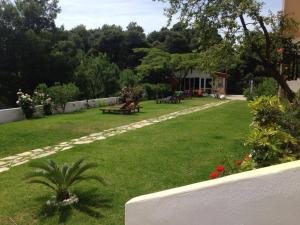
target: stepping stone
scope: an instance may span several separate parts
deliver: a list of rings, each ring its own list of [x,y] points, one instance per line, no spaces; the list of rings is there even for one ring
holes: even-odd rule
[[[101,133],[95,133],[90,135],[90,137],[96,137],[100,135],[102,135],[102,131]]]
[[[37,155],[31,158],[34,159],[43,158],[44,157],[55,154],[57,152],[53,151],[52,152],[48,152],[43,154]]]
[[[20,156],[16,155],[17,156],[12,156],[0,159],[2,160],[0,161],[10,161],[20,158]]]
[[[89,144],[93,142],[92,140],[87,140],[85,141],[79,141],[73,143],[76,145]]]
[[[10,166],[15,167],[26,163],[30,161],[29,160],[25,160],[23,161],[19,161],[18,163],[18,161]]]
[[[0,161],[0,167],[4,166],[5,165],[9,164],[9,162],[6,162]]]
[[[33,154],[30,150],[29,152],[25,152],[20,154],[17,155],[19,156],[28,156]]]
[[[64,147],[64,148],[60,150],[62,151],[68,150],[72,148],[73,148],[73,146],[69,146],[68,147]]]
[[[0,169],[0,173],[4,172],[9,170],[11,168],[5,167],[1,168]]]
[[[106,139],[106,137],[102,136],[98,137],[94,140],[102,140]]]
[[[45,151],[42,149],[36,149],[31,151],[31,152],[36,153]]]

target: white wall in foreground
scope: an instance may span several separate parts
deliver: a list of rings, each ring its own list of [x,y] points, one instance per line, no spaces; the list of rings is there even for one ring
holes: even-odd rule
[[[125,215],[126,225],[300,225],[300,161],[294,162],[248,172],[195,184],[135,198],[129,201],[125,207]]]
[[[22,120],[25,119],[25,118],[22,112],[21,108],[10,108],[12,109],[8,109],[0,110],[0,124],[5,123]],[[93,99],[88,101],[89,107],[98,107],[99,105],[104,103],[110,105],[117,104],[120,98],[116,97],[111,97],[109,98]],[[72,102],[67,103],[65,111],[67,113],[78,111],[86,108],[87,103],[85,99],[84,101],[80,101]],[[41,106],[37,106],[37,111],[36,116],[40,116],[42,110]],[[55,112],[53,113],[57,113],[59,112]]]

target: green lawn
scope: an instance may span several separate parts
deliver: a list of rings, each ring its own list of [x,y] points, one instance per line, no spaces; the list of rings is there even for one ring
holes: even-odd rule
[[[29,165],[22,165],[0,175],[0,225],[15,224],[9,221],[9,217],[17,224],[28,225],[39,224],[47,224],[52,225],[61,222],[72,225],[124,225],[124,204],[133,197],[166,189],[202,181],[208,179],[208,175],[225,156],[231,159],[241,158],[247,151],[243,146],[244,137],[248,132],[251,116],[245,102],[231,102],[219,107],[184,116],[130,132],[101,141],[86,145],[79,146],[69,151],[62,152],[49,158],[57,160],[59,163],[72,162],[82,157],[88,157],[89,161],[98,162],[99,166],[93,173],[103,176],[108,184],[104,187],[93,182],[83,183],[74,189],[81,199],[82,207],[65,211],[64,213],[46,213],[42,208],[43,203],[51,196],[51,192],[43,187],[28,185],[22,180],[26,172],[30,171]],[[170,111],[179,106],[157,106],[145,103],[152,107],[152,117],[157,107],[166,108]],[[97,218],[93,217],[91,208],[101,212],[101,216]],[[81,115],[75,114],[56,118],[62,120]],[[108,116],[110,120],[115,121],[112,117]],[[93,110],[87,112],[93,114]]]
[[[142,120],[146,118],[150,118],[198,105],[202,105],[216,100],[212,98],[202,98],[200,99],[186,100],[181,104],[173,105],[175,104],[156,104],[152,101],[142,102],[141,104],[143,107],[142,112],[138,114],[128,115],[115,115],[107,114],[103,115],[97,108],[64,115],[56,115],[49,117],[40,119],[28,120],[17,122],[0,125],[0,158],[22,152],[45,146],[57,144],[61,142],[87,135],[92,133]]]

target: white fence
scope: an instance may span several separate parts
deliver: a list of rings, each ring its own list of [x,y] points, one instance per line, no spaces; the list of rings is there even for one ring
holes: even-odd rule
[[[72,102],[67,103],[65,111],[67,113],[78,111],[87,108],[87,103],[90,108],[95,107],[97,107],[104,104],[109,105],[113,105],[118,103],[119,99],[118,97],[111,97],[109,98],[93,99],[88,101],[88,103],[86,100],[82,101],[78,101]],[[12,109],[8,109],[0,110],[0,124],[5,123],[22,120],[25,119],[25,118],[22,112],[21,108],[10,108]],[[38,106],[36,116],[39,116],[41,110],[41,106]],[[59,111],[55,111],[54,113],[59,113]]]
[[[285,225],[300,225],[300,161],[294,162],[252,171],[192,185],[134,198],[127,203],[125,209],[125,225]]]

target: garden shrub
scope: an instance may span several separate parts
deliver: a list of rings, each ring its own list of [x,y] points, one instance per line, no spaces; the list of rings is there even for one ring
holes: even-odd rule
[[[296,158],[298,153],[295,147],[298,145],[297,137],[293,131],[293,116],[287,117],[289,107],[279,101],[278,97],[272,97],[262,96],[249,103],[250,106],[254,115],[253,123],[251,125],[252,129],[247,139],[245,144],[251,146],[252,148],[251,154],[258,167],[262,167],[280,163],[289,159]]]
[[[253,128],[251,132],[246,141],[246,144],[252,146],[252,150],[251,154],[254,160],[259,167],[263,167],[281,163],[282,159],[287,158],[285,157],[291,156],[291,150],[292,146],[296,144],[296,138],[290,134],[282,130],[280,127],[272,126],[268,128],[262,128],[257,126]]]
[[[48,95],[49,91],[48,88],[46,84],[39,84],[35,90],[33,98],[36,105],[42,105],[43,107],[43,114],[47,116],[48,115],[52,115],[52,103],[53,105],[52,98]]]
[[[84,164],[84,159],[81,159],[70,165],[65,163],[61,168],[55,161],[50,160],[45,162],[39,161],[31,162],[30,166],[35,169],[31,173],[27,174],[26,178],[29,183],[42,185],[53,190],[56,194],[54,198],[48,201],[51,205],[58,206],[62,206],[71,205],[79,201],[78,197],[71,193],[71,187],[83,181],[90,180],[95,180],[104,184],[104,181],[102,177],[94,175],[86,175],[86,170],[87,171],[98,166],[94,163],[88,163]]]
[[[161,84],[163,83],[157,84],[151,84],[147,83],[143,85],[145,86],[144,87],[145,93],[147,99],[155,99],[164,97],[172,94],[172,89],[170,85],[168,84]]]
[[[142,86],[136,86],[132,87],[126,87],[122,88],[120,96],[124,103],[127,99],[137,102],[141,100],[140,99],[143,97],[144,91],[144,90]]]
[[[249,100],[253,100],[258,97],[265,96],[276,96],[278,92],[278,85],[276,81],[272,78],[268,78],[264,77],[257,85],[258,86],[254,86],[252,92],[251,92],[250,88],[245,89],[243,95]]]
[[[34,102],[31,96],[28,94],[23,93],[21,89],[17,92],[18,99],[16,103],[20,106],[26,118],[28,119],[32,118],[35,111],[35,107]]]
[[[258,124],[260,126],[270,126],[273,124],[280,124],[280,122],[285,112],[285,105],[281,104],[278,98],[279,97],[274,96],[272,97],[262,96],[253,101],[250,102],[249,105],[253,114],[254,114],[253,122]]]
[[[133,70],[128,69],[124,69],[120,74],[120,78],[119,81],[122,87],[132,87],[137,86],[141,79],[138,75],[135,74]]]
[[[79,94],[80,93],[78,87],[72,83],[62,85],[58,83],[55,84],[55,85],[49,88],[49,92],[51,97],[52,97],[56,109],[60,108],[64,114],[65,111],[65,108],[67,103],[76,99],[76,98]]]

